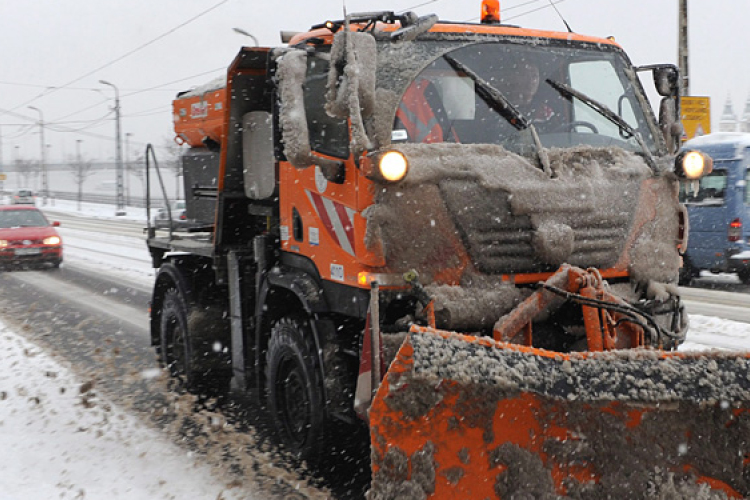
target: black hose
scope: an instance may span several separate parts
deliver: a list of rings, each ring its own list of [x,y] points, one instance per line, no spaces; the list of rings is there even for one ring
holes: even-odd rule
[[[626,305],[615,304],[611,302],[585,297],[541,282],[537,286],[577,303],[588,306],[618,312],[628,317],[625,321],[629,321],[641,327],[644,331],[650,333],[649,337],[653,337],[654,331],[656,335],[656,340],[660,343],[662,335],[672,338],[678,337],[668,332],[658,325],[652,316],[642,311],[631,305],[625,304]],[[642,318],[652,326],[650,328],[638,318]],[[653,344],[653,338],[649,338],[650,343]]]

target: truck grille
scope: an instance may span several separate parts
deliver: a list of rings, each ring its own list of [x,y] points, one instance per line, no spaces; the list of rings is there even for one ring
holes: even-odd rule
[[[611,205],[618,203],[607,196],[593,203],[605,205],[610,209],[592,209],[591,201],[580,207],[574,198],[555,212],[546,213],[541,209],[532,215],[513,215],[510,201],[512,194],[505,191],[485,189],[472,180],[448,180],[441,182],[440,187],[449,212],[475,265],[479,271],[490,274],[505,274],[553,271],[559,266],[560,262],[548,262],[533,244],[536,230],[532,220],[538,224],[545,222],[568,226],[573,234],[572,250],[563,261],[574,265],[605,268],[610,267],[618,260],[626,239],[635,208],[622,203],[613,210]],[[540,194],[539,206],[544,204],[544,197]]]

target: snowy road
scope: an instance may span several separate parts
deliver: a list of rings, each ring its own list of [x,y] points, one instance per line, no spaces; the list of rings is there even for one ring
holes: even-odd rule
[[[156,366],[148,339],[147,306],[154,277],[140,222],[93,220],[62,214],[49,217],[61,221],[66,260],[60,271],[0,273],[0,327],[0,447],[18,451],[22,441],[29,443],[24,453],[0,453],[0,485],[10,485],[11,489],[0,489],[0,498],[39,500],[63,495],[100,499],[98,485],[112,482],[107,497],[116,500],[151,498],[231,499],[238,498],[353,498],[359,495],[335,494],[314,485],[284,464],[255,433],[241,424],[243,418],[191,411],[191,402],[169,392],[168,382]],[[682,350],[726,349],[742,351],[750,350],[750,326],[747,314],[750,295],[695,288],[683,290],[691,316],[691,331]],[[54,394],[84,386],[88,380],[96,383],[96,412],[81,416],[81,395],[61,401]],[[81,448],[74,448],[67,436],[80,431]],[[232,479],[231,469],[250,471],[240,482]],[[36,464],[49,462],[49,455],[66,458],[43,469]],[[185,447],[208,452],[198,461]],[[159,468],[160,475],[139,474],[137,470]],[[160,453],[143,452],[145,443],[153,443]],[[106,478],[120,469],[130,471],[121,478]],[[58,361],[50,361],[44,351],[55,351]],[[717,315],[742,319],[745,323],[720,319]],[[117,457],[109,462],[98,459],[99,455]],[[38,494],[29,486],[42,481]],[[62,367],[49,368],[48,362],[59,363]],[[126,434],[131,438],[117,441],[116,437]],[[41,478],[57,478],[50,485]],[[20,426],[16,415],[29,423]],[[81,423],[82,432],[69,422]],[[44,347],[27,345],[28,339]],[[105,428],[90,422],[106,422]],[[181,495],[183,485],[190,493]],[[95,450],[88,457],[83,450]],[[52,382],[46,374],[55,374]],[[24,432],[32,433],[24,441]]]
[[[191,398],[170,391],[171,380],[159,369],[148,336],[148,304],[154,275],[139,224],[123,231],[126,235],[114,234],[111,227],[126,227],[127,222],[88,221],[51,214],[50,219],[60,221],[66,259],[61,270],[0,272],[0,322],[0,362],[0,394],[10,394],[0,398],[0,447],[18,447],[15,441],[2,441],[3,423],[11,414],[28,412],[26,393],[56,409],[51,396],[57,389],[47,388],[34,377],[44,352],[54,353],[55,361],[72,368],[63,388],[78,397],[77,388],[90,380],[96,386],[96,407],[118,408],[102,417],[115,422],[122,420],[119,415],[130,415],[135,423],[132,429],[112,426],[114,432],[101,435],[105,439],[115,433],[134,436],[113,452],[81,435],[81,448],[71,449],[65,459],[45,469],[34,466],[67,445],[66,436],[76,433],[75,421],[83,421],[70,406],[59,408],[65,418],[54,420],[52,412],[44,411],[33,419],[50,432],[37,431],[38,427],[27,426],[36,444],[26,453],[0,454],[0,499],[45,499],[55,497],[103,498],[100,484],[112,483],[111,500],[160,498],[231,499],[355,498],[355,495],[335,494],[314,483],[275,449],[268,439],[267,424],[244,395],[232,395],[220,414],[195,407]],[[168,455],[175,455],[173,468],[166,457],[164,467],[132,452],[151,440]],[[158,476],[145,474],[127,490],[128,478],[143,468],[162,471]],[[33,357],[18,356],[12,344],[30,341],[39,346],[20,347],[22,352],[34,352]],[[41,474],[53,478],[51,486],[37,490],[35,484]],[[121,480],[106,480],[106,476],[119,469],[128,471]],[[84,473],[96,467],[102,462],[101,474]],[[99,452],[116,457],[108,462],[98,457]],[[162,439],[143,438],[155,430]],[[12,367],[12,375],[4,376],[2,367]],[[93,439],[100,437],[99,429],[92,427]],[[185,487],[170,487],[179,480]],[[7,474],[20,478],[12,483]],[[3,490],[5,484],[13,485],[13,489]],[[90,446],[91,456],[82,452]]]

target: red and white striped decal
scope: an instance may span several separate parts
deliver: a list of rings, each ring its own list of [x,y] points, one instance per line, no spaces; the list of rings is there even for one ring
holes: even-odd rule
[[[355,211],[339,203],[337,203],[314,192],[306,190],[307,195],[318,216],[329,235],[350,255],[354,255],[354,247],[355,243],[354,236],[353,218]]]

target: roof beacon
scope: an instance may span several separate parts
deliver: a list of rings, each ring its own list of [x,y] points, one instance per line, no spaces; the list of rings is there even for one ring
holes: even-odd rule
[[[481,22],[484,24],[500,24],[500,4],[499,0],[482,0],[482,7]]]

